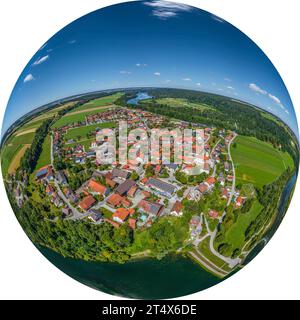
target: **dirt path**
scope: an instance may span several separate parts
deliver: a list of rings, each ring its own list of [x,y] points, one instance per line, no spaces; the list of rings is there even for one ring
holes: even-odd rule
[[[14,173],[15,173],[16,169],[19,167],[21,159],[23,156],[25,152],[30,146],[30,144],[25,144],[19,151],[15,156],[11,162],[9,166],[8,171],[9,174]]]

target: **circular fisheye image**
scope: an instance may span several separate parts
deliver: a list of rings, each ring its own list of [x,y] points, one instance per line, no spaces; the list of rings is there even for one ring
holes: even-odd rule
[[[280,76],[268,58],[247,36],[224,20],[210,13],[184,4],[154,0],[146,0],[119,4],[95,11],[71,23],[45,42],[28,63],[17,81],[10,98],[2,124],[1,157],[2,174],[8,197],[16,217],[26,234],[41,253],[63,272],[84,284],[107,293],[130,298],[155,299],[178,297],[197,292],[217,284],[240,270],[258,254],[274,234],[285,215],[293,193],[298,173],[299,147],[297,120],[289,94]]]

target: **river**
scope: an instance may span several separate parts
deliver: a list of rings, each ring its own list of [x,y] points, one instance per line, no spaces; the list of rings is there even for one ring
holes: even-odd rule
[[[91,287],[102,291],[111,294],[125,297],[141,299],[159,299],[177,297],[197,292],[219,283],[221,280],[212,275],[203,269],[196,263],[190,259],[179,255],[166,257],[162,260],[150,259],[146,258],[132,261],[125,264],[90,262],[69,258],[65,258],[59,254],[51,250],[44,248],[39,248],[43,255],[57,267],[64,272],[76,280]]]
[[[140,102],[138,101],[149,99],[153,98],[151,97],[153,96],[149,96],[148,93],[144,92],[140,92],[136,95],[137,96],[127,101],[128,104],[136,105]]]

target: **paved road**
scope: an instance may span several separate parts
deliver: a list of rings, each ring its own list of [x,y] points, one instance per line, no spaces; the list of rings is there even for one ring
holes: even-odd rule
[[[236,138],[237,134],[234,134],[234,136],[231,140],[228,145],[228,151],[229,159],[231,163],[233,173],[233,177],[232,186],[229,199],[228,200],[227,205],[228,207],[231,202],[235,189],[236,180],[236,176],[234,164],[232,160],[232,157],[230,151],[231,144],[235,138]]]

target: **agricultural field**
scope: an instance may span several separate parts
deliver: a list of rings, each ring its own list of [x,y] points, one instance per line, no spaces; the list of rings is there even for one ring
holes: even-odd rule
[[[239,214],[237,220],[229,229],[226,233],[225,236],[225,242],[233,246],[231,247],[235,249],[237,248],[242,249],[242,247],[245,243],[244,235],[247,228],[250,224],[258,215],[262,209],[263,207],[259,202],[258,200],[255,200],[252,205],[252,206],[248,212]]]
[[[30,146],[34,138],[35,133],[34,132],[30,132],[22,135],[15,135],[11,136],[5,144],[2,149],[1,156],[1,164],[3,176],[6,176],[9,170],[13,170],[17,169],[19,162],[20,161],[15,160],[15,156],[19,158],[19,154],[24,146]],[[13,167],[11,166],[13,162],[14,162]]]
[[[84,139],[65,145],[68,147],[74,147],[78,145],[79,144],[83,145],[85,149],[85,151],[88,151],[90,148],[92,142],[95,141],[95,138],[91,138],[89,139]]]
[[[67,133],[65,135],[65,140],[74,139],[75,139],[79,140],[83,138],[87,138],[87,134],[94,132],[99,128],[99,129],[106,128],[113,128],[117,125],[113,122],[108,122],[106,123],[102,123],[84,126],[76,128],[69,129]]]
[[[188,99],[174,98],[161,98],[163,99],[158,99],[157,98],[156,103],[161,104],[165,104],[170,106],[179,107],[188,107],[196,109],[201,110],[209,109],[210,107],[209,106],[204,104],[192,103],[187,100]],[[143,103],[144,101],[144,103],[148,101],[149,103],[149,99],[147,100],[140,101]]]
[[[236,171],[236,184],[245,183],[251,183],[257,187],[261,187],[266,184],[273,182],[285,170],[289,167],[293,169],[294,165],[291,157],[288,153],[284,153],[274,148],[272,145],[252,137],[238,136],[231,147],[231,152]]]
[[[105,106],[109,106],[115,102],[122,94],[123,93],[115,93],[115,94],[108,96],[100,98],[93,100],[90,101],[81,106],[77,107],[79,108],[74,109],[74,111],[78,111],[82,110],[83,111]]]

